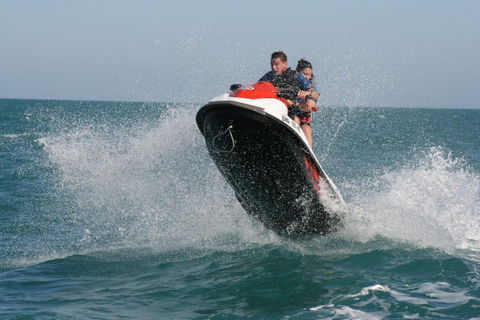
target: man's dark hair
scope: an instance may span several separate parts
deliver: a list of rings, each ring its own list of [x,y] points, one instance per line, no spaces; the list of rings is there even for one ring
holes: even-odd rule
[[[287,62],[287,57],[285,53],[281,51],[276,51],[278,52],[274,52],[271,56],[272,61],[273,59],[280,58],[282,62]]]

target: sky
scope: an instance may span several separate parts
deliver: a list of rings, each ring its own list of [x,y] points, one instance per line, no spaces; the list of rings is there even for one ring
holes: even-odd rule
[[[316,85],[321,93],[320,105],[434,108],[480,108],[480,0],[445,1],[441,0],[393,0],[261,1],[194,0],[157,1],[87,0],[77,1],[43,0],[0,0],[0,98],[137,101],[180,102],[206,103],[214,97],[228,91],[230,84],[237,83],[252,84],[270,69],[270,53],[281,50],[287,54],[289,66],[295,69],[298,59],[304,58],[312,62]]]

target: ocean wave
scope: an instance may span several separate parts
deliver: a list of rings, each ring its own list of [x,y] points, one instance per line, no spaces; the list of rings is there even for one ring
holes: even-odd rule
[[[442,248],[449,251],[469,248],[476,249],[480,248],[480,218],[478,214],[478,208],[480,204],[480,178],[477,173],[465,167],[461,159],[455,159],[452,155],[441,148],[435,147],[424,153],[419,154],[417,158],[404,166],[386,172],[381,176],[358,183],[351,183],[357,194],[349,203],[349,212],[346,219],[346,229],[353,238],[360,241],[365,241],[379,235],[389,238],[413,243],[419,246]]]

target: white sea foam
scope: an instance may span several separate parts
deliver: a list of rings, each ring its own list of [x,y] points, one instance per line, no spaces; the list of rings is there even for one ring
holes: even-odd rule
[[[364,319],[368,319],[383,318],[389,315],[390,303],[386,302],[393,299],[399,303],[403,303],[417,306],[428,309],[436,310],[444,308],[450,308],[463,305],[472,300],[479,302],[478,298],[467,296],[464,292],[445,282],[437,282],[435,283],[424,283],[415,288],[408,288],[408,293],[401,292],[398,290],[393,290],[386,286],[377,284],[363,288],[357,293],[337,296],[328,304],[310,308],[311,311],[319,312],[323,315],[332,314],[336,316],[341,315],[347,318]],[[355,307],[361,308],[365,305],[373,305],[382,306],[385,312],[364,313],[356,310]],[[377,297],[381,292],[391,297],[390,299]],[[418,318],[418,314],[412,314],[407,317],[413,319]]]
[[[194,122],[196,108],[188,107],[170,109],[157,123],[127,129],[118,124],[106,127],[87,123],[76,123],[68,130],[60,130],[38,140],[47,152],[58,179],[58,194],[62,195],[66,212],[65,220],[77,224],[78,239],[76,247],[96,249],[100,246],[115,247],[129,246],[136,247],[144,245],[162,247],[172,250],[179,247],[193,245],[199,247],[220,246],[243,239],[247,241],[277,241],[272,232],[266,231],[260,223],[246,214],[236,199],[233,193],[209,158],[203,139]]]
[[[389,313],[377,312],[366,312],[355,309],[348,306],[341,306],[336,308],[332,305],[327,305],[325,306],[320,306],[309,309],[312,311],[317,312],[321,311],[322,319],[367,319],[371,320],[380,319],[384,319]]]
[[[461,305],[467,303],[472,297],[466,296],[464,292],[456,291],[454,287],[448,283],[444,282],[437,282],[435,283],[425,283],[420,286],[417,290],[411,291],[414,293],[418,293],[422,294],[435,301],[437,304],[442,303],[448,304],[450,308],[452,304]]]
[[[138,246],[142,245],[174,248],[193,244],[197,246],[220,246],[225,243],[277,243],[281,240],[272,232],[266,229],[256,220],[247,215],[209,157],[202,137],[196,128],[194,117],[198,106],[172,107],[155,123],[142,123],[125,129],[121,123],[93,124],[86,121],[68,122],[60,120],[55,125],[59,127],[37,141],[47,152],[58,179],[57,192],[63,200],[65,220],[76,225],[79,246],[83,248]],[[480,188],[480,178],[441,148],[432,148],[429,153],[419,154],[417,159],[383,175],[360,183],[353,181],[348,185],[356,191],[347,193],[359,195],[348,200],[345,228],[339,233],[340,237],[365,242],[380,236],[421,246],[447,249],[480,249],[480,218],[478,213]]]
[[[20,137],[28,135],[26,134],[28,133],[25,133],[21,134],[1,134],[0,136],[1,138],[14,139],[20,138]]]
[[[388,286],[383,286],[378,284],[376,285],[375,285],[363,288],[358,294],[347,295],[346,298],[354,298],[360,296],[365,296],[369,294],[370,292],[375,291],[390,292],[390,290]]]
[[[423,154],[412,163],[402,168],[387,172],[382,176],[366,182],[358,184],[357,196],[349,203],[349,210],[346,221],[346,233],[355,239],[361,241],[367,241],[378,235],[396,240],[409,242],[420,246],[437,247],[449,250],[457,248],[480,248],[480,217],[478,209],[480,205],[480,178],[463,166],[460,160],[454,159],[451,155],[440,148],[432,148],[429,153]]]
[[[384,313],[376,312],[365,312],[358,310],[352,308],[347,306],[344,306],[340,308],[335,310],[334,309],[334,314],[342,318],[351,319],[367,319],[374,320],[379,319],[384,319],[386,315]]]

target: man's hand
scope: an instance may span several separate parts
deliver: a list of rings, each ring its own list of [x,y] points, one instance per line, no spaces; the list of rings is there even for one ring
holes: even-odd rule
[[[299,91],[297,95],[300,98],[304,100],[306,100],[306,98],[312,93],[309,91]]]

